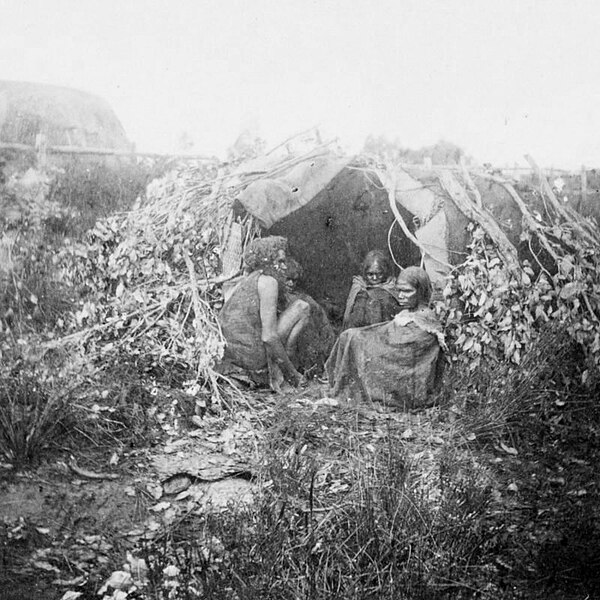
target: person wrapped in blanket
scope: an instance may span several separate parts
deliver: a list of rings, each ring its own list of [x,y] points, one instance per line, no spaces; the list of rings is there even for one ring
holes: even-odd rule
[[[287,239],[278,235],[253,240],[244,254],[245,269],[249,274],[244,276],[230,293],[221,310],[219,320],[226,343],[223,359],[217,367],[219,372],[244,380],[256,385],[269,385],[273,391],[280,392],[284,380],[295,387],[304,381],[297,369],[297,342],[299,334],[306,326],[310,317],[310,306],[306,301],[299,299],[289,302],[286,292],[287,254]]]
[[[326,363],[326,368],[332,396],[355,401],[377,401],[403,410],[428,406],[432,393],[440,386],[443,369],[443,358],[442,351],[445,347],[442,327],[434,312],[428,306],[432,291],[430,279],[423,269],[416,267],[408,267],[402,271],[396,280],[396,290],[401,310],[391,321],[363,327],[347,329],[341,333]]]
[[[289,302],[292,303],[297,300],[302,300],[308,303],[310,308],[310,317],[306,325],[299,334],[296,344],[297,348],[298,366],[307,377],[322,374],[325,362],[334,344],[336,335],[324,309],[318,302],[300,288],[300,284],[304,271],[302,266],[293,258],[289,258],[287,262],[286,285]]]
[[[343,322],[342,329],[355,328],[391,320],[400,310],[395,288],[390,262],[385,254],[379,250],[372,250],[365,257],[362,267],[362,276],[355,276],[347,299]]]

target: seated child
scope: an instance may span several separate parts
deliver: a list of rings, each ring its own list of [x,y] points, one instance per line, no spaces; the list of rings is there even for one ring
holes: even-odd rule
[[[384,253],[378,250],[368,252],[363,262],[363,276],[354,276],[352,286],[347,300],[342,329],[354,328],[389,321],[400,311],[400,307],[394,286],[390,262]]]

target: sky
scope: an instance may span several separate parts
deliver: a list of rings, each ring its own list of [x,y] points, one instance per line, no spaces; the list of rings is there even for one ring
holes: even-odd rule
[[[444,139],[457,144],[478,161],[503,165],[526,164],[522,156],[528,152],[541,166],[561,168],[600,167],[600,2],[581,0],[119,0],[2,0],[0,7],[0,79],[29,81],[73,87],[101,96],[110,103],[138,151],[177,153],[183,133],[192,140],[194,153],[222,156],[244,128],[253,131],[272,146],[309,127],[318,127],[324,139],[337,138],[349,152],[359,151],[369,133],[399,140],[405,147],[416,148]]]

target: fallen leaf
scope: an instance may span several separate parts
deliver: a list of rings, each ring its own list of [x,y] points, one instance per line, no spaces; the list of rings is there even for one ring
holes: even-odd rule
[[[149,509],[154,512],[159,512],[165,510],[171,506],[170,502],[163,501],[154,506]]]
[[[502,450],[508,454],[516,456],[517,454],[518,456],[518,451],[514,448],[508,446],[501,442],[500,441],[500,446]]]
[[[142,536],[145,532],[143,529],[137,528],[139,529],[135,529],[131,530],[125,534],[126,537],[136,539]]]
[[[59,569],[53,565],[48,562],[44,561],[32,561],[32,565],[37,568],[46,571],[51,571],[56,573],[60,573],[60,569]]]
[[[439,445],[443,445],[444,443],[444,439],[439,436],[430,436],[428,439],[429,442]]]
[[[315,406],[329,406],[334,407],[339,405],[339,401],[337,399],[331,398],[323,398],[316,400],[314,403]]]
[[[563,286],[559,294],[561,299],[571,299],[579,294],[585,290],[585,285],[580,282],[571,282]]]
[[[400,435],[401,439],[408,440],[413,439],[415,436],[413,431],[411,430],[413,429],[408,428]]]
[[[179,568],[177,566],[173,565],[169,565],[163,569],[163,574],[167,577],[177,577],[177,576],[180,572]]]
[[[151,520],[147,523],[147,529],[150,531],[156,531],[160,529],[161,525],[157,521]]]
[[[159,500],[162,496],[163,494],[163,490],[162,486],[158,483],[149,483],[147,484],[146,485],[146,489],[151,495],[155,500]]]
[[[547,479],[548,483],[555,485],[565,485],[565,479],[562,477],[552,477]]]
[[[164,494],[167,495],[171,495],[178,494],[183,491],[187,489],[192,484],[192,480],[190,476],[183,474],[179,474],[171,477],[162,483]]]
[[[143,558],[139,559],[135,557],[128,551],[126,555],[127,559],[127,566],[135,579],[142,582],[146,579],[148,568],[146,562]]]
[[[71,586],[78,586],[83,584],[86,580],[85,575],[79,576],[68,580],[62,579],[56,579],[52,581],[53,585],[62,586],[62,587]]]
[[[108,589],[110,587],[116,590],[121,590],[129,587],[133,584],[133,580],[131,574],[126,571],[115,571],[98,591],[98,595],[104,594]]]
[[[95,544],[101,541],[101,539],[102,539],[100,535],[83,535],[82,540],[87,544]]]
[[[82,594],[82,592],[68,591],[61,597],[61,600],[77,600]]]

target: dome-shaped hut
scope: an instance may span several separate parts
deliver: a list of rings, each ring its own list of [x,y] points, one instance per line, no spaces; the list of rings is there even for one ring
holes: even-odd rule
[[[37,134],[44,134],[48,146],[65,146],[79,148],[99,148],[118,151],[132,151],[132,146],[119,119],[106,101],[99,97],[82,91],[58,86],[24,82],[0,81],[0,143],[35,146]]]

